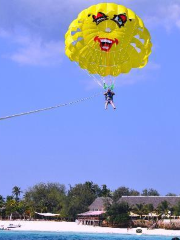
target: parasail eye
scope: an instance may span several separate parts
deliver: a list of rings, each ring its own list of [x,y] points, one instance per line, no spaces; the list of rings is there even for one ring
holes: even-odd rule
[[[124,25],[127,21],[127,16],[124,14],[120,14],[118,15],[114,15],[114,18],[112,20],[117,23],[119,27],[125,26]]]
[[[101,22],[108,19],[108,18],[104,13],[100,12],[99,11],[97,15],[93,15],[92,18],[93,16],[93,22],[96,22],[96,26],[97,25]]]

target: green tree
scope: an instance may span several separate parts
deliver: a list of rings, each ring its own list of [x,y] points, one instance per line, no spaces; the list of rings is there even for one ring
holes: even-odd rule
[[[141,216],[139,217],[142,218],[142,215],[145,214],[146,214],[146,209],[144,204],[135,204],[137,205],[133,206],[132,211],[133,209],[133,212]]]
[[[37,184],[31,188],[30,188],[25,192],[24,196],[24,200],[26,203],[26,208],[28,208],[30,212],[30,217],[33,216],[35,211],[38,212],[45,212],[60,213],[62,209],[64,206],[66,195],[65,186],[57,183],[39,183],[41,184]]]
[[[122,196],[139,196],[140,194],[137,190],[126,188],[128,187],[123,186],[121,187],[120,187],[114,191],[113,196],[113,201],[115,201],[115,202],[119,200]]]
[[[173,193],[170,193],[166,194],[166,196],[177,196],[177,195]]]
[[[12,190],[12,195],[14,196],[16,201],[19,201],[19,197],[22,192],[20,188],[21,187],[15,186],[14,186]]]
[[[154,211],[154,207],[153,204],[148,204],[144,205],[144,213],[147,214],[152,213]]]
[[[97,197],[101,196],[101,188],[96,184],[95,184],[91,181],[92,182],[87,181],[86,183],[85,181],[86,188],[87,186],[88,190],[89,188],[92,193],[93,194]]]
[[[152,188],[148,189],[145,189],[143,190],[141,195],[144,196],[160,196],[160,195],[157,190],[156,190]]]
[[[114,191],[113,196],[113,201],[115,201],[115,202],[119,200],[122,196],[129,196],[129,188],[123,186],[121,187],[120,187]]]
[[[14,199],[12,195],[8,195],[6,198],[6,202],[7,202]]]
[[[3,207],[5,202],[3,197],[4,196],[0,195],[0,208],[2,208]]]
[[[174,209],[174,215],[176,216],[180,216],[180,201],[175,205],[173,211]]]
[[[168,202],[167,201],[163,201],[158,205],[157,209],[158,213],[162,215],[168,215],[170,210],[171,212],[172,210],[170,207]]]
[[[132,189],[130,189],[129,194],[129,196],[139,196],[140,194],[140,192],[136,190]]]
[[[16,210],[20,215],[22,219],[22,216],[25,220],[26,215],[26,211],[28,208],[28,207],[25,201],[23,200],[17,202],[17,206]]]
[[[17,203],[15,199],[14,200],[12,196],[7,196],[5,206],[6,210],[5,208],[6,214],[10,219],[12,218],[12,214],[16,212],[17,208]]]
[[[5,210],[5,203],[4,199],[2,195],[0,195],[0,214],[1,218],[3,218]]]
[[[111,195],[111,190],[107,188],[107,185],[105,184],[103,184],[101,189],[100,196],[101,197],[111,197],[112,193]]]
[[[88,211],[88,208],[89,206],[95,199],[99,194],[100,189],[95,185],[91,182],[86,182],[83,184],[76,184],[74,187],[70,186],[70,188],[68,192],[66,204],[66,210],[65,212],[67,217],[71,219],[75,219],[77,215],[77,214]]]
[[[129,217],[129,209],[130,211],[128,204],[124,202],[120,203],[113,203],[113,204],[108,206],[107,209],[106,214],[106,218],[109,224],[110,223],[112,225],[119,225],[123,224],[123,226],[126,225],[128,225]]]

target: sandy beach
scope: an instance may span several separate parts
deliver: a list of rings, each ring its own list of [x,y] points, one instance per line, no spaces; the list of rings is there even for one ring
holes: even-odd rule
[[[78,225],[77,223],[73,222],[62,222],[42,221],[0,221],[0,227],[3,225],[6,229],[10,224],[17,225],[21,224],[21,227],[11,229],[14,231],[42,231],[63,232],[69,232],[90,233],[99,233],[118,234],[136,234],[136,229],[132,229],[128,230],[124,228],[122,229],[117,228],[97,227],[90,226],[84,225]],[[143,234],[148,235],[154,235],[175,236],[180,236],[180,231],[178,230],[169,230],[159,229],[151,230],[143,229]]]

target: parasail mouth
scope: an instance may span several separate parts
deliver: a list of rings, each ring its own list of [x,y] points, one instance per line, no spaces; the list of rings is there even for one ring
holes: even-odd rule
[[[95,43],[97,40],[100,44],[101,50],[104,51],[108,52],[111,48],[113,44],[117,44],[116,45],[118,44],[118,40],[117,39],[113,40],[108,38],[99,38],[97,35],[94,39]]]

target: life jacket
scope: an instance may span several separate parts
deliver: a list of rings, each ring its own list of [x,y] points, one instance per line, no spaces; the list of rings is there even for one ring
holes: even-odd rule
[[[106,96],[106,100],[109,101],[113,100],[113,96],[112,92],[107,92]]]

